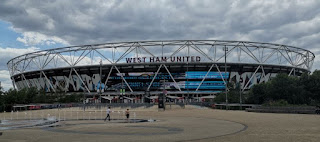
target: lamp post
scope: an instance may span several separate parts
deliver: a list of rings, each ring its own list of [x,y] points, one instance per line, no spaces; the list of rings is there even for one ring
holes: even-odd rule
[[[124,101],[123,97],[125,94],[125,90],[123,86],[123,82],[124,76],[122,79],[120,92],[119,101],[120,103],[124,103]]]
[[[238,88],[239,86],[240,99],[240,110],[242,110],[242,94],[241,85],[242,81],[241,81],[237,84],[239,85]]]
[[[2,89],[1,84],[1,80],[0,82],[0,95],[2,95],[2,90],[1,92]]]
[[[102,97],[101,99],[102,92],[101,88],[102,90],[102,60],[100,60],[100,78],[99,91],[99,96],[100,94],[99,99],[99,103],[101,103]]]
[[[225,52],[225,71],[224,76],[225,78],[226,76],[227,68],[226,64],[227,56],[226,57],[228,49],[228,48],[226,45],[223,49]],[[225,89],[226,103],[226,109],[228,109],[228,104],[227,89],[227,83],[226,78],[225,79]]]

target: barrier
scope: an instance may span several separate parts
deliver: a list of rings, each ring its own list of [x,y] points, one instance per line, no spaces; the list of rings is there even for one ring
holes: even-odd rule
[[[297,106],[285,107],[267,106],[257,106],[259,107],[247,108],[246,111],[249,112],[254,112],[271,113],[287,113],[304,114],[317,114],[317,110],[318,111],[316,107],[310,106],[301,107]]]

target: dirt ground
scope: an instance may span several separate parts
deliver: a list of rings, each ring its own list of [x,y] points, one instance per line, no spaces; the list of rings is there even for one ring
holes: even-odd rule
[[[88,109],[85,111],[79,108],[70,108],[58,110],[43,110],[19,112],[9,112],[0,114],[0,119],[9,121],[30,120],[51,117],[62,120],[56,123],[57,127],[29,127],[5,130],[1,130],[1,127],[5,128],[5,124],[0,125],[0,131],[4,133],[0,137],[0,142],[13,142],[36,141],[40,142],[45,141],[50,142],[56,141],[69,142],[84,141],[88,142],[95,141],[168,141],[244,141],[272,141],[276,142],[309,141],[320,142],[320,115],[292,114],[256,113],[242,111],[220,110],[209,109],[192,106],[186,106],[185,109],[173,107],[164,111],[158,111],[157,107],[147,108],[130,109],[130,120],[136,119],[153,120],[157,120],[154,122],[132,123],[125,123],[124,112],[125,109],[117,108],[112,108],[111,119],[113,120],[104,122],[102,119],[105,117],[105,108],[101,109]]]

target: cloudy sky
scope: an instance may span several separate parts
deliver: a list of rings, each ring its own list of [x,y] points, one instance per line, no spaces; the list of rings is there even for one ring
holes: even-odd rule
[[[73,45],[78,45],[96,43],[102,43],[114,41],[154,40],[167,39],[206,39],[229,40],[239,40],[277,43],[295,46],[307,49],[313,52],[317,55],[320,54],[320,0],[263,0],[209,0],[205,1],[199,0],[190,1],[156,0],[82,0],[55,1],[53,0],[1,0],[0,9],[0,80],[4,88],[8,89],[12,87],[6,65],[7,61],[16,56],[38,50]],[[319,58],[317,56],[312,70],[320,68]]]

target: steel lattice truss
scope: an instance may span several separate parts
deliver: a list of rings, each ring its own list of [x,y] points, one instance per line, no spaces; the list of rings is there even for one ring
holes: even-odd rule
[[[258,66],[258,69],[266,65],[283,66],[293,68],[290,73],[296,69],[303,70],[310,72],[315,56],[312,52],[301,48],[277,44],[264,43],[241,41],[200,40],[171,40],[169,41],[147,41],[125,42],[99,44],[74,46],[44,50],[26,54],[11,59],[7,64],[11,77],[14,83],[14,76],[20,76],[25,79],[24,74],[30,72],[39,72],[42,77],[46,78],[48,82],[50,82],[44,71],[47,70],[61,68],[69,68],[79,76],[77,72],[74,68],[84,66],[110,65],[120,73],[117,66],[127,64],[126,58],[159,57],[188,56],[197,56],[202,58],[200,63],[212,63],[211,69],[216,64],[225,62],[225,55],[227,60],[226,63],[241,64],[254,64]],[[170,72],[164,63],[160,65]],[[225,53],[224,48],[229,50]],[[53,84],[49,83],[53,89]],[[138,63],[129,63],[132,64],[140,64]],[[129,87],[131,91],[133,90]],[[88,88],[86,89],[90,92]]]

